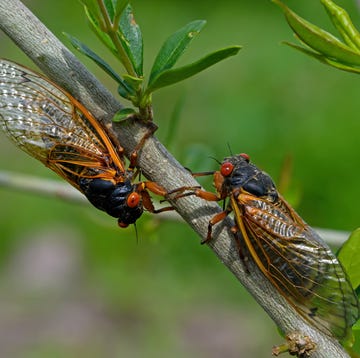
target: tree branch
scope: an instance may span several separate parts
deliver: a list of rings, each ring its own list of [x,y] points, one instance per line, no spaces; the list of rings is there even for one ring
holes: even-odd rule
[[[16,174],[12,172],[0,171],[0,186],[9,188],[20,191],[48,196],[56,197],[66,201],[70,201],[79,204],[87,203],[86,197],[73,187],[67,183],[59,180],[44,179],[40,177],[21,174]]]
[[[95,117],[109,125],[112,117],[121,107],[117,101],[86,69],[42,23],[18,0],[0,0],[0,27],[38,66],[50,78],[61,86],[65,88],[91,111]],[[286,333],[297,330],[309,335],[318,347],[311,357],[318,358],[339,358],[348,357],[337,341],[318,331],[303,320],[260,272],[254,264],[249,263],[250,274],[245,272],[243,265],[239,259],[235,245],[229,229],[233,224],[232,219],[228,218],[214,228],[214,239],[208,245],[218,257],[248,290],[274,321],[280,329]],[[158,183],[168,190],[184,186],[193,186],[198,184],[187,171],[172,156],[156,138],[152,137],[148,140],[139,154],[139,166],[146,177]],[[219,206],[194,197],[187,197],[172,203],[178,212],[200,237],[206,237],[208,221],[216,213],[221,211]],[[121,124],[113,124],[112,128],[127,153],[131,152],[146,130],[139,122],[128,122]]]

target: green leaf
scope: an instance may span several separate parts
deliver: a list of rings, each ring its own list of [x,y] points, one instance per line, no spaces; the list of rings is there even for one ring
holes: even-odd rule
[[[347,241],[343,245],[339,251],[337,256],[339,260],[342,264],[344,268],[347,273],[351,283],[354,288],[358,287],[360,284],[360,254],[359,256],[360,250],[360,227],[352,233]]]
[[[323,55],[292,43],[291,43],[284,41],[283,43],[299,51],[304,53],[309,56],[314,58],[319,61],[325,64],[336,68],[340,70],[341,70],[358,74],[360,74],[360,68],[351,66],[344,65],[340,63],[330,59]]]
[[[112,119],[113,122],[119,122],[124,120],[131,116],[132,116],[137,113],[136,112],[133,108],[124,108],[117,112],[116,112]]]
[[[124,73],[123,78],[129,85],[129,86],[133,88],[134,92],[139,91],[143,82],[143,78],[135,77]]]
[[[162,46],[156,58],[152,67],[149,81],[149,85],[151,85],[155,78],[162,72],[172,68],[189,45],[190,43],[206,24],[206,21],[202,20],[197,20],[188,24],[176,32],[167,39]]]
[[[100,40],[114,55],[118,57],[117,51],[109,35],[107,34],[103,31],[104,25],[99,22],[99,18],[92,13],[90,11],[88,8],[84,8],[88,19],[89,25],[94,32]]]
[[[153,80],[146,90],[146,93],[150,93],[160,88],[174,84],[192,76],[225,59],[229,57],[237,54],[241,48],[240,46],[231,46],[211,53],[197,61],[179,68],[166,70],[162,72],[156,77]]]
[[[341,63],[360,66],[360,54],[352,50],[352,48],[343,43],[338,39],[329,33],[314,25],[299,16],[291,10],[279,0],[271,0],[282,8],[288,23],[300,40],[316,51],[324,55]]]
[[[123,82],[125,83],[119,85],[117,89],[119,95],[124,98],[134,103],[138,103],[137,102],[138,95],[135,92],[134,88],[126,81]]]
[[[134,93],[132,87],[127,84],[105,61],[83,43],[74,37],[69,34],[65,33],[64,34],[70,41],[73,46],[80,52],[92,60],[101,68],[115,80],[123,89],[123,93],[125,93],[127,98]]]
[[[337,29],[343,38],[346,43],[356,51],[360,49],[360,34],[353,24],[348,13],[342,8],[338,6],[330,0],[321,0],[321,1],[329,15],[330,18]]]
[[[129,93],[124,87],[124,86],[119,85],[117,90],[119,95],[124,98],[126,99],[130,99],[129,97]]]
[[[98,22],[101,22],[102,16],[98,5],[97,0],[80,0],[81,2],[85,7],[87,13],[92,14],[92,17],[97,19]]]
[[[123,12],[128,4],[129,2],[129,0],[113,0],[114,4],[114,12],[115,10],[114,19],[114,25],[115,23],[117,27],[120,20],[120,17]]]
[[[114,5],[113,2],[115,1],[111,0],[102,0],[104,4],[108,15],[111,20],[113,20],[115,15]]]
[[[120,20],[118,32],[119,38],[124,49],[131,62],[136,73],[140,78],[143,74],[143,43],[142,34],[140,28],[135,21],[132,9],[130,5],[127,5],[120,18]]]
[[[107,14],[108,12],[109,17],[113,23],[115,22],[116,24],[116,19],[119,18],[128,4],[130,0],[101,0],[103,1],[106,8]]]
[[[360,320],[358,320],[352,327],[353,330],[356,331],[360,331]]]

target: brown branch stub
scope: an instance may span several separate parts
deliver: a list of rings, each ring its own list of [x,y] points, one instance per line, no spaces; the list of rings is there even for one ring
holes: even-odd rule
[[[286,343],[278,346],[273,347],[272,353],[275,357],[283,353],[287,352],[291,355],[296,357],[303,358],[311,357],[316,350],[316,345],[309,336],[305,335],[298,331],[294,331],[286,335]]]
[[[99,119],[111,124],[110,119],[122,107],[117,101],[60,42],[19,0],[0,0],[0,26],[27,55],[54,81],[65,88]],[[265,278],[253,264],[249,266],[250,274],[245,273],[244,268],[238,257],[230,231],[232,220],[228,217],[214,229],[214,239],[208,245],[219,258],[248,290],[282,330],[287,333],[298,329],[310,336],[317,346],[317,350],[313,353],[312,358],[343,358],[348,356],[336,341],[316,330],[305,322]],[[151,137],[140,151],[138,164],[145,176],[169,190],[184,186],[194,186],[198,184],[187,170],[186,171],[155,137]],[[202,238],[206,238],[208,221],[212,216],[221,211],[220,207],[215,203],[209,203],[195,197],[187,197],[172,203],[181,216]],[[112,129],[127,153],[130,153],[147,130],[141,123],[133,121],[112,125]]]

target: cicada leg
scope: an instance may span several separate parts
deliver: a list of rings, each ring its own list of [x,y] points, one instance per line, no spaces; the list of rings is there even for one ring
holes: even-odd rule
[[[152,202],[150,195],[148,191],[150,191],[155,194],[161,196],[165,197],[167,193],[167,191],[162,187],[154,182],[150,181],[145,181],[147,182],[142,182],[138,184],[137,189],[136,191],[141,195],[143,203],[144,208],[148,211],[152,213],[157,213],[174,210],[175,209],[171,206],[165,207],[164,208],[156,209],[155,208]]]
[[[173,194],[178,194],[172,199],[176,200],[183,197],[192,196],[196,196],[205,200],[210,201],[219,201],[223,199],[219,198],[217,194],[202,190],[200,186],[184,186],[173,190],[166,193],[166,197]]]
[[[248,265],[248,256],[244,254],[243,249],[242,242],[241,231],[237,225],[234,225],[231,229],[232,235],[233,233],[234,238],[237,248],[238,253],[240,260],[242,263],[245,271],[249,274],[250,272]]]
[[[167,195],[178,193],[174,198],[175,200],[183,197],[190,196],[196,196],[203,199],[207,201],[220,201],[224,199],[215,193],[210,192],[203,190],[198,187],[189,187],[185,186],[176,189],[167,193]],[[209,221],[208,226],[208,230],[206,238],[201,241],[201,245],[207,243],[212,239],[212,230],[213,226],[225,219],[229,214],[232,210],[231,206],[228,206],[225,210],[217,214]]]
[[[138,152],[141,150],[145,143],[147,139],[148,139],[154,134],[157,129],[158,128],[156,124],[152,122],[146,122],[147,130],[146,132],[133,150],[130,155],[130,160],[129,169],[132,170],[137,166],[138,156]]]
[[[229,214],[232,210],[230,206],[228,206],[225,210],[217,214],[210,220],[208,224],[208,229],[207,236],[203,241],[202,239],[201,244],[204,244],[209,242],[212,238],[212,230],[213,226],[225,219]]]

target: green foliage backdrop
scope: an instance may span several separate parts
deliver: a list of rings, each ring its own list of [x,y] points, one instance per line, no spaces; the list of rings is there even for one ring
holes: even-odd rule
[[[148,216],[138,221],[138,241],[133,228],[120,230],[113,219],[89,206],[79,206],[57,200],[0,188],[0,288],[3,298],[0,307],[0,331],[7,331],[7,336],[0,335],[0,356],[12,352],[29,357],[53,356],[130,357],[238,356],[269,357],[271,346],[281,341],[269,319],[236,281],[185,225]],[[163,141],[171,130],[176,130],[170,149],[183,164],[195,171],[216,169],[216,164],[209,156],[220,159],[229,154],[228,144],[234,152],[247,152],[255,163],[278,180],[285,157],[291,157],[293,168],[288,196],[304,219],[313,226],[351,231],[360,225],[358,203],[360,199],[359,100],[360,78],[322,65],[279,43],[283,40],[292,40],[292,34],[279,9],[269,1],[142,1],[132,1],[137,21],[142,28],[145,47],[145,72],[149,73],[154,56],[167,36],[194,19],[207,19],[207,25],[180,63],[189,62],[221,47],[238,44],[245,46],[239,54],[185,82],[160,91],[154,95],[155,120],[160,128],[156,135]],[[103,55],[103,47],[87,27],[80,2],[60,1],[24,1],[52,31],[66,43],[64,32],[72,34]],[[54,179],[54,174],[18,150],[0,133],[0,168]],[[286,3],[304,17],[326,28],[331,26],[320,3],[313,1],[299,3],[293,0]],[[32,67],[31,62],[1,33],[1,56]],[[116,85],[89,60],[82,57],[83,62],[116,94]],[[348,9],[356,25],[360,23],[359,12],[353,2],[345,0],[338,4]],[[178,127],[172,129],[170,118],[179,100],[183,101]],[[116,68],[110,54],[103,56]]]

